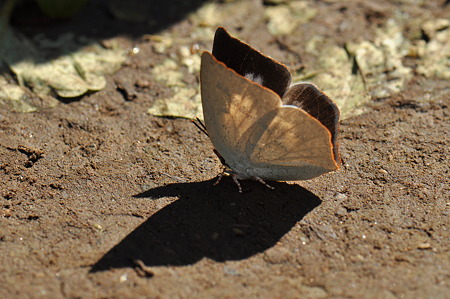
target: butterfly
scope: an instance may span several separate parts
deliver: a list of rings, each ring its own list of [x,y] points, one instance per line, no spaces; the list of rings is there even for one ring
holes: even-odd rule
[[[218,183],[225,173],[231,176],[242,193],[242,189],[238,180],[254,179],[274,189],[263,180],[282,181],[307,180],[338,169],[340,161],[337,139],[339,128],[339,109],[333,101],[312,83],[301,83],[291,86],[291,75],[285,66],[230,35],[223,27],[219,27],[215,34],[212,53],[206,51],[202,53],[200,76],[202,104],[206,131],[225,169],[219,176]]]

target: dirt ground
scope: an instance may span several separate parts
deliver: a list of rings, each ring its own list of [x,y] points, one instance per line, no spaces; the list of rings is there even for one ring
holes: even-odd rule
[[[121,23],[102,11],[101,1],[71,21],[39,27],[28,24],[16,25],[29,35],[45,29],[51,36],[68,30],[101,38],[119,35],[126,46],[139,45],[140,54],[132,56],[119,72],[108,77],[107,88],[72,101],[63,100],[57,107],[27,114],[0,110],[0,200],[1,204],[0,237],[0,298],[196,298],[218,297],[315,298],[450,298],[450,265],[448,220],[450,191],[449,154],[450,139],[449,120],[450,91],[448,81],[431,79],[415,74],[400,94],[370,102],[363,114],[341,121],[340,145],[344,164],[340,170],[309,181],[293,182],[271,182],[275,190],[269,190],[257,182],[243,181],[244,193],[239,194],[231,179],[226,178],[217,186],[212,185],[221,168],[208,139],[187,119],[156,117],[145,113],[153,101],[167,92],[167,88],[151,79],[151,68],[165,56],[152,52],[152,40],[140,38],[142,34],[165,30],[189,38],[193,25],[184,16],[171,12],[169,19],[161,17],[151,25]],[[413,1],[377,1],[368,6],[361,1],[318,1],[319,14],[312,22],[298,27],[312,35],[319,33],[343,40],[364,36],[370,38],[372,28],[384,22],[399,9],[414,16],[424,11],[438,17],[449,16],[449,6],[443,1],[430,1],[420,5]],[[255,17],[264,5],[254,0],[255,7],[247,12],[248,19],[230,17],[223,25],[260,49],[290,66],[283,49],[274,44],[260,18]],[[134,95],[131,101],[117,85],[118,81]],[[339,31],[339,25],[344,19],[353,30]],[[85,25],[89,18],[99,29],[90,33],[93,24]],[[204,4],[198,1],[189,8],[193,11]],[[285,38],[286,42],[301,40],[294,36]],[[185,79],[197,83],[198,74]],[[303,63],[308,63],[308,56],[302,56]],[[246,22],[253,22],[251,28],[246,27]]]

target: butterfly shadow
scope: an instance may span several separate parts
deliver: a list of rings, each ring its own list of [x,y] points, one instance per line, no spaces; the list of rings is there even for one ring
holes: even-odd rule
[[[225,178],[219,186],[213,186],[213,180],[193,183],[177,183],[155,188],[133,196],[139,199],[154,199],[176,196],[180,198],[158,211],[145,221],[102,257],[92,268],[91,272],[102,271],[113,268],[133,267],[133,261],[140,260],[147,266],[180,265],[192,264],[205,257],[218,261],[237,260],[244,259],[270,248],[300,220],[322,202],[316,195],[297,185],[277,182],[270,182],[276,190],[269,190],[259,183],[251,181],[243,182],[249,191],[240,194],[231,180]]]

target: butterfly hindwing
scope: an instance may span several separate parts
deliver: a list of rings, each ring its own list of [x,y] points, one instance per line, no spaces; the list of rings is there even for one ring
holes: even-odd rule
[[[319,122],[301,109],[291,106],[283,106],[273,110],[256,122],[251,130],[252,133],[246,142],[248,144],[257,144],[252,149],[248,148],[246,152],[250,154],[248,158],[250,162],[251,175],[273,180],[304,180],[313,178],[323,174],[338,169],[333,157],[331,136],[327,129]]]
[[[321,91],[312,83],[301,83],[291,86],[283,96],[282,101],[284,105],[293,105],[306,111],[310,115],[320,121],[328,130],[332,136],[333,151],[335,159],[339,162],[339,153],[337,141],[337,137],[339,130],[339,110],[337,106],[326,94]]]

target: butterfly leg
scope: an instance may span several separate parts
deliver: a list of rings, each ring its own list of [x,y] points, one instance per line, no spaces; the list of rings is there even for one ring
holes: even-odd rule
[[[258,177],[254,177],[253,179],[259,182],[264,185],[269,189],[273,190],[276,189],[272,186],[271,186],[265,182],[265,181]]]
[[[238,180],[236,174],[227,172],[227,169],[224,169],[224,171],[218,174],[218,178],[216,182],[212,185],[218,185],[225,174],[226,175],[230,175],[232,178],[234,182],[237,186],[240,194],[241,192],[242,194],[242,189],[241,185]]]
[[[240,183],[239,182],[237,178],[237,175],[233,173],[231,175],[234,182],[237,185],[239,193],[242,193],[242,188]]]
[[[225,174],[225,171],[224,171],[220,173],[219,173],[217,177],[217,181],[213,184],[214,186],[219,184],[221,180]]]

